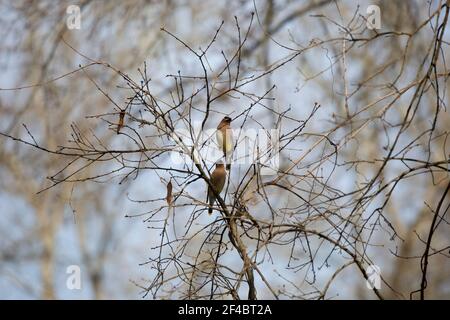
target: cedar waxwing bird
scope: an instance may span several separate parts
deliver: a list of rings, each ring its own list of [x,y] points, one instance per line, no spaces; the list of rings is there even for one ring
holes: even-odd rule
[[[209,205],[208,211],[209,215],[211,215],[213,210],[212,206],[213,206],[216,200],[216,195],[220,194],[225,184],[226,177],[226,173],[225,168],[223,163],[219,162],[216,166],[215,170],[212,172],[210,180],[211,183],[214,188],[214,192],[213,190],[209,185],[208,188],[208,195],[207,193]]]
[[[222,150],[226,161],[226,169],[230,171],[231,163],[231,159],[233,148],[233,136],[230,124],[232,120],[229,116],[225,116],[218,125],[216,133],[216,138],[219,146]]]

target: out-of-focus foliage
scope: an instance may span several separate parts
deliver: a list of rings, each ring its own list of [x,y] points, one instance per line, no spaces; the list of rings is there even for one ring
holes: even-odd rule
[[[367,29],[367,7],[374,3],[347,1],[236,1],[80,1],[81,29],[68,30],[66,10],[71,1],[1,1],[0,42],[0,235],[0,298],[198,298],[247,296],[252,268],[258,298],[386,298],[409,299],[411,293],[422,288],[428,298],[450,298],[449,237],[449,157],[448,68],[446,59],[449,55],[448,8],[443,1],[376,1],[381,11],[381,29]],[[203,89],[203,70],[209,75],[209,87],[214,98],[206,127],[213,130],[224,113],[237,118],[236,125],[279,129],[288,146],[281,153],[280,172],[269,178],[252,177],[243,196],[227,195],[227,204],[242,201],[251,216],[260,223],[260,232],[245,218],[235,226],[242,243],[232,247],[225,222],[222,226],[203,210],[207,187],[194,167],[190,175],[163,169],[171,159],[161,151],[142,152],[134,158],[108,151],[136,148],[136,131],[150,149],[170,145],[157,121],[138,107],[125,115],[125,125],[118,136],[116,123],[122,107],[128,106],[146,72],[152,97],[176,120],[175,125],[189,127],[188,120],[202,122],[208,97]],[[93,147],[104,151],[107,156],[72,167],[72,157],[62,154],[60,146],[75,145],[82,136],[87,147],[67,151],[83,151]],[[66,267],[79,264],[82,271],[82,290],[71,290],[66,288]],[[380,292],[367,289],[365,271],[370,264],[380,266],[382,280]],[[246,179],[244,168],[233,167],[230,192]],[[185,95],[193,98],[172,109],[181,78]],[[166,202],[167,183],[172,178],[172,204],[169,209]],[[202,65],[191,51],[207,50]],[[238,247],[245,247],[253,265],[250,269],[244,257]],[[238,83],[227,82],[228,75],[235,75],[239,64]],[[170,245],[187,241],[179,252]],[[120,167],[130,159],[135,162],[129,167]],[[217,244],[223,236],[226,249]],[[428,263],[424,281],[424,256]],[[205,232],[219,233],[207,239]],[[200,180],[188,183],[197,173]]]

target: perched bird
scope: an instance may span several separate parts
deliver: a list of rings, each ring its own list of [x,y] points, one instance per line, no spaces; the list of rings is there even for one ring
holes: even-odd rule
[[[230,171],[231,163],[231,159],[233,148],[233,137],[231,128],[230,124],[232,120],[229,116],[225,116],[218,125],[216,133],[216,138],[219,146],[223,151],[226,162],[226,169]]]
[[[210,180],[212,185],[214,188],[213,190],[209,185],[208,187],[208,191],[207,195],[209,204],[208,212],[211,216],[213,210],[212,206],[213,206],[216,200],[216,195],[220,194],[225,184],[226,177],[226,173],[225,168],[223,163],[219,162],[218,162],[214,171],[212,172]]]

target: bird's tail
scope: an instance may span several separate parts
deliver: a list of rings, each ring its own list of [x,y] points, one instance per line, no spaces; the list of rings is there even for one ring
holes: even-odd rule
[[[224,160],[226,164],[226,170],[229,171],[231,167],[231,153],[227,153],[225,149],[224,150]]]
[[[207,202],[209,203],[208,210],[208,214],[211,215],[213,211],[213,207],[212,207],[215,201],[214,197],[210,194],[210,189],[208,188]]]

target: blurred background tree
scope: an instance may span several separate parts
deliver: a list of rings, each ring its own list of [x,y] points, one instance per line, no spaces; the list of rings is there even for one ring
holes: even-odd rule
[[[238,285],[245,276],[227,269],[241,268],[239,255],[225,255],[220,264],[210,256],[221,253],[220,245],[206,241],[204,232],[221,232],[219,221],[200,210],[206,194],[203,183],[187,184],[197,173],[175,175],[153,169],[159,151],[145,153],[147,169],[141,166],[142,157],[125,159],[117,155],[71,166],[72,156],[64,156],[61,147],[85,139],[86,146],[105,150],[132,149],[135,143],[130,137],[138,130],[149,147],[162,143],[156,120],[146,128],[139,111],[127,112],[123,134],[116,135],[118,113],[133,101],[146,69],[155,101],[175,101],[174,95],[181,87],[193,101],[179,104],[178,124],[197,106],[209,98],[195,96],[202,74],[198,59],[187,47],[199,53],[215,40],[203,61],[213,97],[208,128],[214,128],[224,113],[239,118],[236,126],[277,128],[289,143],[281,153],[280,173],[259,182],[256,195],[245,199],[249,213],[260,223],[262,242],[267,241],[258,256],[250,238],[257,232],[237,225],[247,247],[254,264],[257,298],[373,298],[418,299],[422,293],[428,298],[450,298],[448,210],[450,199],[449,159],[448,66],[448,1],[393,1],[239,1],[46,1],[1,1],[2,13],[0,99],[0,236],[0,298],[187,298],[247,297],[248,287]],[[206,226],[215,221],[211,229],[204,228],[202,236],[189,235],[190,250],[162,271],[160,266],[173,257],[160,243],[182,240],[183,230],[192,224]],[[367,289],[364,270],[372,263],[380,267],[383,280],[379,293]],[[82,271],[82,290],[66,289],[66,267],[79,264]],[[170,227],[173,231],[166,230],[166,182],[172,178],[176,200]],[[81,29],[67,29],[67,6],[74,4],[81,8]],[[367,6],[378,5],[381,13],[381,29],[367,28]],[[229,75],[249,83],[241,88],[221,80]],[[234,288],[213,296],[211,287]],[[237,171],[233,187],[246,175]],[[44,150],[27,145],[23,141],[41,146]],[[240,116],[249,108],[249,119]],[[133,159],[136,167],[124,165]],[[193,117],[201,122],[202,112]],[[233,71],[218,73],[229,66]],[[234,205],[242,200],[233,196]]]

